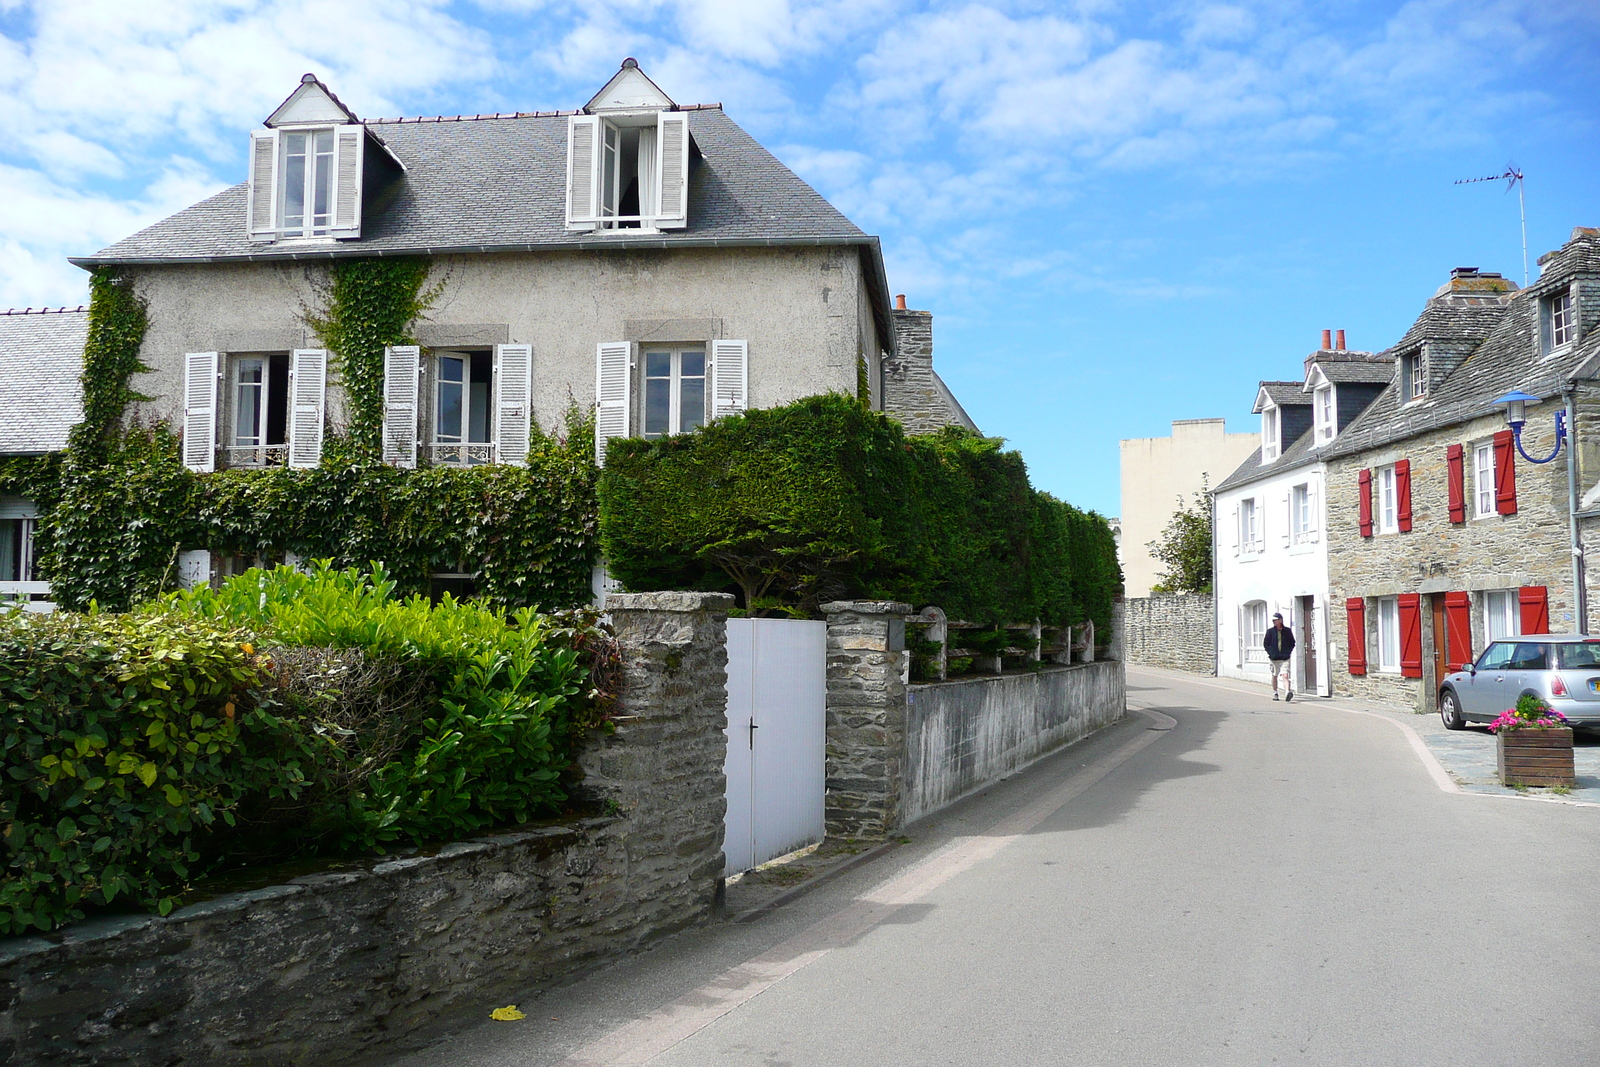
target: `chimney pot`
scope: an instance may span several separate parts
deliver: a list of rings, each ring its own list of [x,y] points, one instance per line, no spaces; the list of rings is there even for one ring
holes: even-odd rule
[[[897,294],[895,298],[895,306],[897,310],[906,310],[907,308],[905,294]]]
[[[1346,350],[1346,331],[1343,329],[1338,329],[1336,335],[1336,351],[1342,351]]]
[[[1323,329],[1321,335],[1321,350],[1328,351],[1332,349],[1331,338],[1331,329]]]

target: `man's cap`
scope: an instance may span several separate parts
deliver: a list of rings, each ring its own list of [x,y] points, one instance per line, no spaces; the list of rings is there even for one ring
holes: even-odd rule
[[[1280,613],[1274,613],[1273,618],[1277,620],[1281,620],[1284,616]]]

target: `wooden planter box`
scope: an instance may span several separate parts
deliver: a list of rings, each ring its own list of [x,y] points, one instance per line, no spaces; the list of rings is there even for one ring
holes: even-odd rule
[[[1573,732],[1568,726],[1559,728],[1503,730],[1497,734],[1498,772],[1502,785],[1549,786],[1575,784],[1573,747]]]

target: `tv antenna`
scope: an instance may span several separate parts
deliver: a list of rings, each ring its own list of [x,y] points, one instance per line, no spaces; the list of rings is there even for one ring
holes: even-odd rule
[[[1453,184],[1457,185],[1506,180],[1508,193],[1513,186],[1517,189],[1519,196],[1524,274],[1524,287],[1527,287],[1529,274],[1526,229],[1526,216],[1524,190],[1524,175],[1520,168],[1514,163],[1508,163],[1505,173],[1477,178],[1457,180]]]

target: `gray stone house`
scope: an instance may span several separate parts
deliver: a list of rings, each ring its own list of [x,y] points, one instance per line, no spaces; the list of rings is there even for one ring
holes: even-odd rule
[[[924,380],[944,405],[916,402],[915,420],[971,423],[931,370],[931,345],[900,360],[880,245],[752,139],[716,105],[678,105],[629,60],[593,99],[575,111],[362,120],[310,74],[251,137],[249,179],[76,263],[84,268],[111,267],[131,279],[150,316],[134,390],[149,396],[130,416],[182,428],[188,466],[316,465],[326,436],[346,425],[341,382],[305,317],[323,303],[330,265],[341,257],[426,256],[438,295],[417,330],[418,346],[390,349],[385,364],[384,460],[401,466],[521,461],[532,425],[555,431],[572,403],[597,412],[600,458],[609,437],[683,432],[721,415],[827,392],[855,394],[863,381],[875,408],[892,410],[885,378]]]
[[[1473,659],[1489,640],[1520,633],[1577,632],[1588,624],[1586,544],[1594,540],[1600,498],[1600,229],[1578,228],[1562,248],[1540,258],[1540,278],[1523,290],[1496,274],[1458,267],[1387,356],[1394,359],[1395,375],[1370,406],[1327,447],[1327,533],[1334,635],[1345,647],[1332,661],[1335,690],[1391,705],[1431,711],[1442,675]],[[1514,389],[1537,397],[1518,440],[1496,400]],[[1556,454],[1557,416],[1571,427],[1569,442]]]
[[[0,461],[44,456],[65,449],[70,428],[82,418],[81,366],[88,326],[85,307],[0,311]],[[26,610],[52,610],[49,584],[42,580],[37,568],[36,531],[39,511],[35,500],[0,491],[0,610],[18,605]]]

